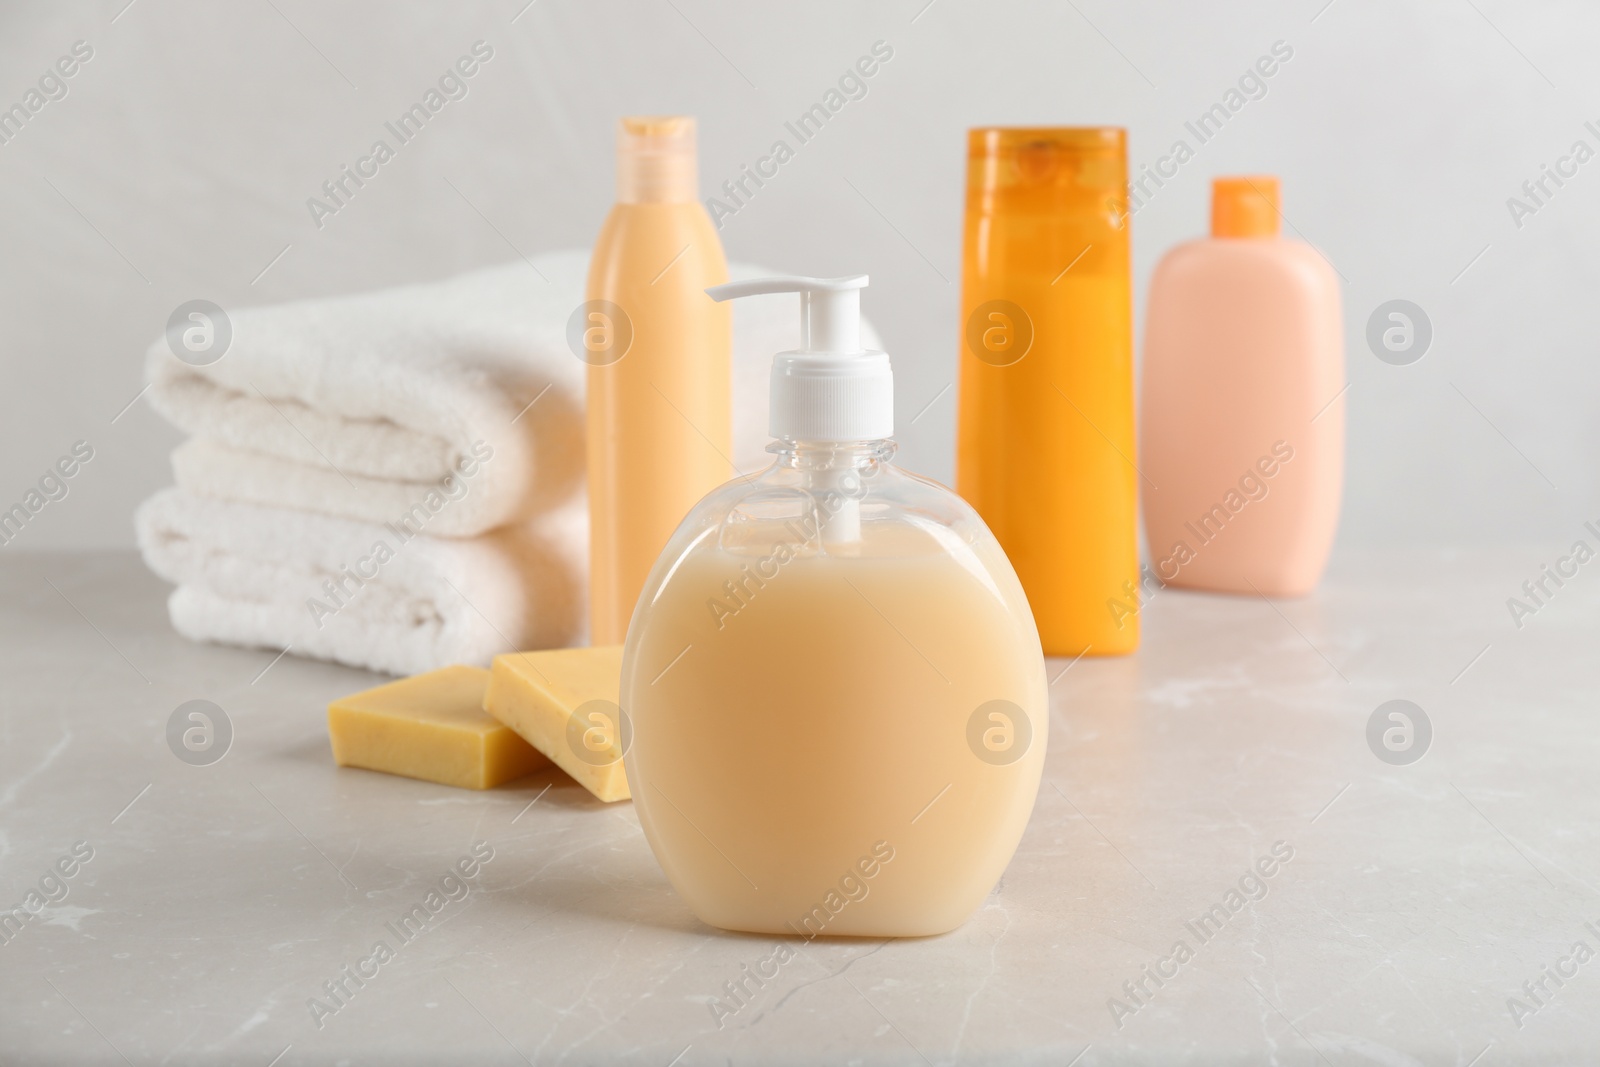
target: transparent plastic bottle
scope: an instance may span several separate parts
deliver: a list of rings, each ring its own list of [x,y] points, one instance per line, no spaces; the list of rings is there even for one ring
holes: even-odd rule
[[[855,349],[860,279],[777,279],[711,289],[719,298],[756,292],[801,291],[804,319],[802,352],[779,354],[773,377],[774,464],[759,475],[730,482],[704,498],[677,529],[646,582],[624,649],[622,703],[632,732],[625,765],[642,828],[668,878],[703,921],[733,930],[796,935],[913,936],[941,933],[962,924],[994,886],[1020,841],[1037,792],[1047,740],[1047,692],[1042,651],[1029,605],[1008,559],[975,511],[947,488],[901,470],[892,464],[892,384],[886,356]]]

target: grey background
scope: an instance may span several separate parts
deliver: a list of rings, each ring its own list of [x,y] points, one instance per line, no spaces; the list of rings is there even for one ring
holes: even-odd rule
[[[1595,236],[1600,219],[1600,160],[1591,161],[1518,229],[1505,201],[1580,138],[1600,149],[1583,121],[1600,118],[1600,73],[1591,62],[1600,13],[1576,2],[1532,5],[1486,0],[1394,4],[1355,0],[1231,4],[987,3],[954,0],[788,5],[680,0],[491,2],[442,5],[251,0],[235,3],[117,0],[95,5],[8,4],[0,15],[0,105],[9,106],[80,38],[95,55],[0,155],[0,335],[5,387],[0,398],[0,507],[9,507],[79,438],[96,448],[93,460],[9,548],[130,547],[134,504],[170,479],[166,455],[179,437],[139,401],[141,353],[180,302],[203,297],[229,308],[422,280],[592,239],[611,201],[613,122],[623,112],[690,112],[700,117],[703,192],[754,159],[879,39],[895,57],[721,232],[729,255],[803,273],[871,272],[867,305],[895,360],[903,461],[941,480],[951,479],[965,127],[980,124],[1115,124],[1129,127],[1134,167],[1151,162],[1279,39],[1295,56],[1133,220],[1137,297],[1163,250],[1205,230],[1211,176],[1261,170],[1283,176],[1285,217],[1345,276],[1349,447],[1341,546],[1525,544],[1530,566],[1565,549],[1600,508],[1596,469]],[[480,38],[496,51],[469,87],[319,231],[305,204]],[[1418,302],[1433,320],[1433,348],[1411,367],[1380,363],[1363,342],[1370,310],[1395,297]]]

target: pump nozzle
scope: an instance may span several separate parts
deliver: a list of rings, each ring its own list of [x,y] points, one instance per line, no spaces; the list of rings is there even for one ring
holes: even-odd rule
[[[705,290],[716,302],[751,295],[793,292],[801,294],[801,338],[799,350],[776,353],[771,378],[769,432],[778,439],[843,442],[885,438],[893,435],[893,379],[887,354],[860,349],[860,291],[869,284],[866,274],[829,279],[783,276],[724,284]]]
[[[706,291],[714,300],[719,301],[751,295],[797,292],[801,297],[801,352],[852,354],[859,351],[860,290],[869,284],[866,274],[832,279],[801,277],[775,277],[721,285]]]

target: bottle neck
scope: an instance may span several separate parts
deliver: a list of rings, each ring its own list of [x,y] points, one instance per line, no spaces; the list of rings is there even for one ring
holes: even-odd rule
[[[868,439],[852,441],[810,441],[784,438],[776,441],[767,447],[777,458],[777,466],[796,470],[803,486],[815,497],[819,522],[819,537],[825,551],[857,551],[862,539],[861,503],[869,494],[871,484],[887,466],[896,446],[890,439]]]
[[[617,202],[629,204],[697,203],[697,161],[693,152],[638,152],[620,155],[617,162]]]
[[[778,466],[807,471],[866,469],[888,462],[896,451],[896,444],[891,439],[877,439],[842,442],[836,441],[807,441],[791,439],[780,439],[769,445],[767,450],[775,455]]]

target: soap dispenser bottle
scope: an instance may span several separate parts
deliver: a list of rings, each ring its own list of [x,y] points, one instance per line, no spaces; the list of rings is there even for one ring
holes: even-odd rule
[[[1299,597],[1313,591],[1328,561],[1338,520],[1343,468],[1344,408],[1340,399],[1345,385],[1339,277],[1311,245],[1279,236],[1279,182],[1272,176],[1218,178],[1213,185],[1211,237],[1181,244],[1164,255],[1150,282],[1142,379],[1141,456],[1146,477],[1145,524],[1152,569],[1163,583],[1183,588],[1272,597]]]
[[[621,703],[628,731],[626,771],[642,829],[671,883],[702,921],[719,928],[768,934],[892,937],[938,934],[962,924],[993,888],[1017,846],[1038,792],[1047,732],[1047,687],[1039,637],[1022,586],[995,539],[974,510],[949,490],[893,465],[893,382],[888,356],[859,347],[859,298],[866,276],[832,279],[776,278],[712,287],[715,299],[779,292],[800,293],[801,348],[775,356],[770,390],[773,465],[759,474],[730,482],[706,496],[680,524],[646,581],[624,645]]]

